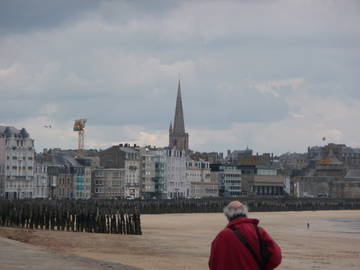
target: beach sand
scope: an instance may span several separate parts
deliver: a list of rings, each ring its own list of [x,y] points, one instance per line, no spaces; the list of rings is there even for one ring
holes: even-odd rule
[[[211,242],[216,235],[226,224],[225,217],[220,212],[210,214],[180,214],[146,215],[141,216],[143,236],[119,235],[110,235],[83,233],[38,231],[26,231],[10,228],[0,228],[0,236],[9,238],[48,248],[57,252],[73,254],[85,257],[107,261],[117,262],[147,270],[189,269],[194,270],[208,269],[207,265]],[[326,269],[330,270],[347,269],[359,269],[360,259],[360,211],[309,211],[307,212],[282,212],[250,213],[249,217],[260,219],[260,226],[264,227],[279,244],[283,253],[283,261],[279,269]],[[308,230],[306,223],[311,224]]]

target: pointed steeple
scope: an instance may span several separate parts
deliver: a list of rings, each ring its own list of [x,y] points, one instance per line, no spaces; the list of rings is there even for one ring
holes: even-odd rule
[[[188,151],[189,139],[189,135],[185,132],[185,128],[183,110],[181,92],[180,80],[179,78],[176,103],[175,114],[174,118],[173,127],[170,122],[169,135],[169,147],[174,147],[181,150]]]
[[[181,92],[180,79],[178,82],[178,89],[177,96],[175,113],[174,120],[173,132],[176,134],[185,134],[185,128],[184,119],[182,101]]]

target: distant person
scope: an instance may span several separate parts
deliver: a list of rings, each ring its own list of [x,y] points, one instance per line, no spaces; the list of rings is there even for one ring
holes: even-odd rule
[[[211,247],[211,253],[209,261],[209,268],[213,270],[270,270],[276,268],[281,262],[282,257],[280,248],[276,243],[263,228],[257,226],[259,222],[257,219],[253,219],[247,218],[247,214],[248,210],[246,206],[238,201],[233,201],[224,208],[224,213],[229,222],[225,229],[220,232],[213,241]]]
[[[307,229],[311,228],[310,227],[310,224],[308,222],[307,224]]]

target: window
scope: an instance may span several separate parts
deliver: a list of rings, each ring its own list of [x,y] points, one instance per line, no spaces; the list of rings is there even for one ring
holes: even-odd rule
[[[30,166],[29,165],[28,170],[32,170],[32,167]]]
[[[12,157],[13,160],[17,160],[17,157],[15,156]]]

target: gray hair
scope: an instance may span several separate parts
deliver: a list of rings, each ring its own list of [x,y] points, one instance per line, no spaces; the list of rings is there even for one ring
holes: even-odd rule
[[[245,205],[237,201],[235,201],[230,203],[223,209],[224,214],[229,221],[239,217],[247,217],[248,211],[248,207]]]

